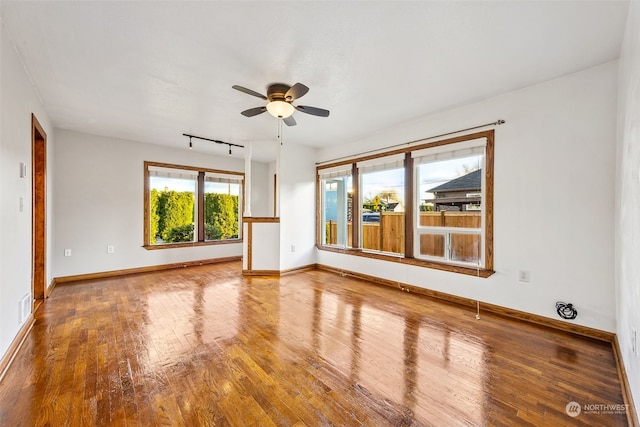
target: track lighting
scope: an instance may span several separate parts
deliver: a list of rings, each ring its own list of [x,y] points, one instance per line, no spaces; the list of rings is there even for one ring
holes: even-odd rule
[[[184,133],[183,132],[183,136],[185,136],[189,138],[189,149],[193,148],[192,142],[192,138],[213,142],[217,144],[229,145],[228,146],[228,155],[231,156],[232,154],[232,147],[236,147],[243,148],[245,147],[242,145],[232,143],[218,140],[201,137]]]

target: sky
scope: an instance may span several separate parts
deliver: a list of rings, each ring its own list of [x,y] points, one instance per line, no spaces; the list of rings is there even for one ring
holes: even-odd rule
[[[151,189],[162,191],[166,189],[181,192],[187,191],[191,192],[195,192],[196,186],[196,180],[191,179],[167,178],[163,177],[150,177],[150,183]],[[238,195],[239,193],[239,185],[222,183],[206,182],[205,185],[205,193],[212,193]]]
[[[420,200],[432,198],[432,194],[427,194],[428,190],[472,171],[480,168],[481,155],[463,158],[430,163],[419,166],[419,176]],[[372,197],[385,191],[394,190],[397,192],[399,201],[404,203],[404,195],[402,189],[404,186],[404,169],[393,169],[395,170],[382,171],[369,174],[364,178],[365,185],[363,191],[363,197],[371,199]]]

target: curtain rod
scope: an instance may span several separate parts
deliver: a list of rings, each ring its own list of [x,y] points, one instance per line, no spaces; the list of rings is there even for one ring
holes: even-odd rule
[[[364,155],[387,151],[394,148],[402,146],[406,146],[421,142],[454,134],[468,131],[490,126],[498,126],[504,124],[506,120],[498,119],[497,121],[463,129],[423,138],[414,140],[408,142],[396,144],[385,148],[371,150],[359,153],[320,162],[316,162],[317,166],[331,163],[352,158],[356,158]]]

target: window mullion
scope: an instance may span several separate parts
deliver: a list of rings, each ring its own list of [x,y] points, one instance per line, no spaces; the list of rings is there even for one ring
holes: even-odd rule
[[[361,248],[360,234],[361,214],[360,187],[361,185],[359,171],[355,162],[352,166],[352,188],[353,192],[352,197],[352,248]]]
[[[410,152],[406,152],[405,155],[404,165],[405,169],[405,176],[404,180],[405,188],[404,198],[405,202],[405,224],[404,233],[405,239],[404,256],[407,258],[414,258],[414,246],[413,242],[414,234],[414,225],[416,218],[414,212],[417,207],[416,193],[414,189],[415,181],[414,177],[415,171],[413,159]]]
[[[195,223],[197,230],[197,242],[205,242],[205,172],[200,171],[198,174],[197,183],[197,215]]]

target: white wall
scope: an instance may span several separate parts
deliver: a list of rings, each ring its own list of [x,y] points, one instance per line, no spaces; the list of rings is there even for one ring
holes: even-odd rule
[[[637,409],[640,404],[640,356],[633,353],[632,334],[635,329],[639,347],[640,345],[640,3],[631,1],[625,39],[621,56],[619,90],[619,114],[616,201],[616,262],[617,304],[617,334],[629,382]]]
[[[244,161],[240,159],[202,154],[192,151],[103,137],[56,129],[56,146],[54,155],[57,166],[54,182],[55,194],[55,243],[53,255],[55,276],[59,277],[199,260],[242,255],[242,244],[211,245],[157,250],[147,250],[143,248],[143,161],[151,161],[237,171],[244,171]],[[262,176],[268,168],[253,161],[256,166],[252,171],[252,192],[257,195],[266,193],[266,177]],[[112,245],[116,248],[113,254],[107,254],[107,245]],[[72,257],[64,257],[64,249],[72,249]],[[252,211],[258,212],[263,209],[252,205]]]
[[[250,242],[245,239],[245,244],[243,248],[243,270],[247,270],[256,271],[260,270],[265,271],[280,271],[280,252],[279,248],[280,236],[280,224],[276,222],[254,222],[243,224],[246,237],[250,224],[252,229],[251,234],[252,238]],[[251,246],[251,260],[248,255],[249,243]],[[249,269],[249,261],[251,261],[251,269]]]
[[[315,150],[305,146],[293,143],[289,143],[285,141],[281,151],[280,178],[280,270],[286,270],[309,265],[315,263],[315,205],[316,201],[315,190]]]
[[[4,355],[23,324],[20,320],[18,302],[26,295],[32,298],[31,276],[32,272],[31,251],[32,237],[31,222],[32,214],[31,203],[32,199],[31,158],[31,114],[34,113],[47,134],[48,154],[47,172],[48,190],[47,222],[49,226],[47,232],[47,243],[50,250],[52,240],[51,225],[53,221],[51,205],[53,194],[51,184],[54,165],[50,154],[54,146],[53,130],[9,37],[5,30],[4,25],[0,24],[0,126],[0,356]],[[19,163],[27,164],[27,178],[19,178]],[[52,277],[51,259],[49,257],[46,267],[48,284]],[[24,207],[21,213],[19,209],[19,199],[22,198]]]
[[[269,217],[273,217],[276,211],[275,206],[276,201],[274,196],[275,192],[275,185],[276,183],[274,178],[277,174],[277,161],[273,161],[268,164],[268,190],[270,195],[269,200],[269,209],[266,216]]]
[[[252,216],[257,217],[271,216],[269,209],[272,197],[269,188],[269,183],[271,180],[269,174],[269,166],[267,163],[252,161],[251,168],[252,179],[251,180],[251,202]]]
[[[369,149],[388,146],[502,119],[507,123],[496,128],[494,215],[495,219],[494,266],[496,273],[487,279],[323,251],[318,251],[318,263],[363,273],[558,319],[555,309],[555,301],[572,302],[580,313],[574,323],[614,332],[615,328],[614,251],[614,183],[615,161],[617,63],[611,63],[398,126],[364,140],[320,151],[320,160],[327,160]],[[521,269],[530,271],[530,283],[518,282],[518,273]]]

